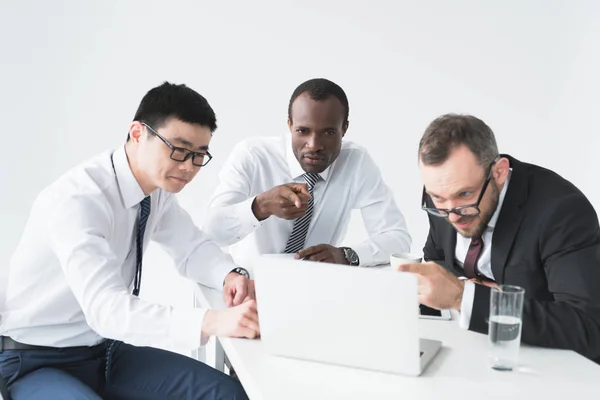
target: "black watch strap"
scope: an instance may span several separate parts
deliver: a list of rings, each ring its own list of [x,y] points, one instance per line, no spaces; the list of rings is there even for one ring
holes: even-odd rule
[[[243,275],[248,279],[250,279],[250,275],[248,271],[244,268],[240,267],[237,267],[230,271],[238,274]]]

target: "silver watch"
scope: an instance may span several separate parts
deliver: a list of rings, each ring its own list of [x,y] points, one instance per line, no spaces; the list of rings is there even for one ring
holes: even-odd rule
[[[244,276],[248,279],[250,279],[250,276],[248,271],[244,268],[240,267],[237,267],[230,271]]]
[[[357,253],[352,249],[348,247],[341,247],[341,248],[344,252],[344,256],[351,266],[358,266],[359,264],[359,258]]]

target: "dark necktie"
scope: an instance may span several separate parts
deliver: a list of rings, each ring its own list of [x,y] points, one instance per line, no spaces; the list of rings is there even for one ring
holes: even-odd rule
[[[295,253],[302,249],[303,249],[308,229],[310,225],[311,219],[313,212],[313,204],[314,206],[313,193],[314,186],[320,179],[320,175],[313,173],[305,173],[303,176],[308,185],[308,189],[311,197],[308,202],[307,210],[305,215],[295,220],[293,229],[290,235],[285,249],[285,253]]]
[[[150,213],[151,205],[151,199],[149,195],[140,202],[140,213],[138,223],[136,239],[136,271],[134,283],[133,295],[138,296],[140,291],[142,271],[143,246],[143,242],[146,225]]]
[[[483,241],[481,237],[473,237],[471,241],[464,263],[464,268],[465,276],[470,279],[477,278],[477,262],[482,252],[483,248]]]

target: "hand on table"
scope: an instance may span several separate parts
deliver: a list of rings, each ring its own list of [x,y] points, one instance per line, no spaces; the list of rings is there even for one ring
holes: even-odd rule
[[[239,305],[222,310],[208,310],[205,315],[202,327],[202,336],[235,337],[255,339],[260,336],[260,332],[256,304],[256,300],[249,300]]]
[[[301,250],[295,255],[294,259],[305,259],[311,261],[315,261],[349,265],[348,261],[345,257],[343,249],[339,248],[326,244],[320,244],[318,245],[309,247],[305,249]]]

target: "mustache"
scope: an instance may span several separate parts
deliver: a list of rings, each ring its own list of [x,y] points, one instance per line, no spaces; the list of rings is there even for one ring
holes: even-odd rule
[[[478,217],[478,215],[476,216],[463,216],[459,219],[455,222],[459,224],[467,223],[472,221]]]

